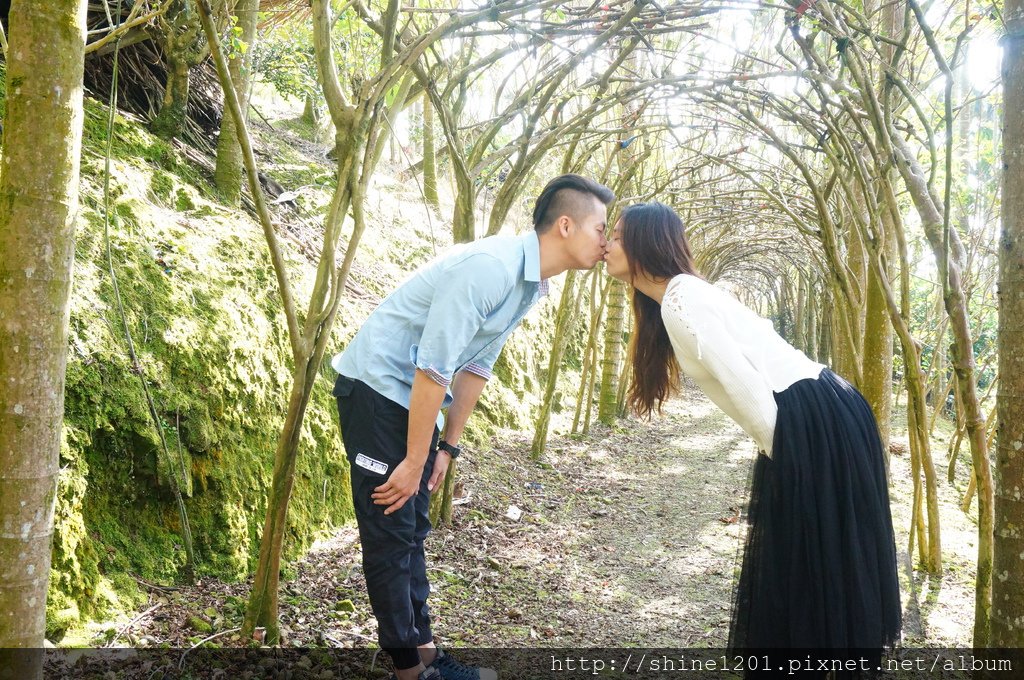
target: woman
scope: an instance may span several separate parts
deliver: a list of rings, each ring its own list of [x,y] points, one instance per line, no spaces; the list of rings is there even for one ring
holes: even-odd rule
[[[696,271],[682,223],[673,210],[658,202],[627,207],[614,229],[606,257],[608,274],[634,286],[635,331],[630,353],[635,377],[628,399],[635,413],[647,417],[671,395],[681,372],[689,376],[754,439],[761,451],[755,463],[749,508],[749,529],[730,627],[729,649],[778,648],[881,649],[893,646],[900,634],[901,616],[894,541],[881,442],[871,408],[855,389],[826,367],[807,358],[778,335],[770,324],[725,292],[703,280]]]

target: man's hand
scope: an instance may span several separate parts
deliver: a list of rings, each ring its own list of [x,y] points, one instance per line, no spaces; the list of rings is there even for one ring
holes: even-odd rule
[[[446,451],[440,450],[436,454],[434,467],[430,478],[428,482],[428,490],[432,492],[442,484],[445,478],[451,459],[449,454]]]
[[[384,511],[384,515],[389,515],[403,507],[409,499],[416,495],[418,491],[423,471],[422,463],[418,466],[414,463],[410,463],[407,457],[395,469],[389,479],[383,484],[375,488],[372,497],[374,504],[388,506]]]

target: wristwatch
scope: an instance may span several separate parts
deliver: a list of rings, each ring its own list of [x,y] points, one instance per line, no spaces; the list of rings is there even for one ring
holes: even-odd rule
[[[448,453],[453,460],[458,458],[461,453],[461,448],[452,445],[442,439],[439,440],[437,448]]]

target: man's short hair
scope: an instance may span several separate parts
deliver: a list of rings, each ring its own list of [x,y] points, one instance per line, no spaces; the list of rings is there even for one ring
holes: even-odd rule
[[[577,221],[592,208],[592,197],[607,205],[615,199],[614,193],[607,187],[577,174],[565,174],[551,180],[537,198],[533,213],[534,228],[538,234],[546,232],[563,214]]]

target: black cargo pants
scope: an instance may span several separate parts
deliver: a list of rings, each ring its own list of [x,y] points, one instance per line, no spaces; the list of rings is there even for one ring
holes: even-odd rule
[[[427,600],[429,593],[423,540],[432,528],[428,517],[430,496],[427,486],[437,453],[438,432],[436,427],[418,493],[399,510],[389,515],[383,514],[386,506],[374,504],[371,495],[376,487],[384,483],[406,455],[409,411],[380,394],[362,382],[339,376],[333,392],[337,400],[342,435],[351,471],[351,491],[362,549],[363,565],[371,607],[378,623],[379,645],[391,655],[396,669],[409,669],[421,663],[416,646],[433,641]]]

